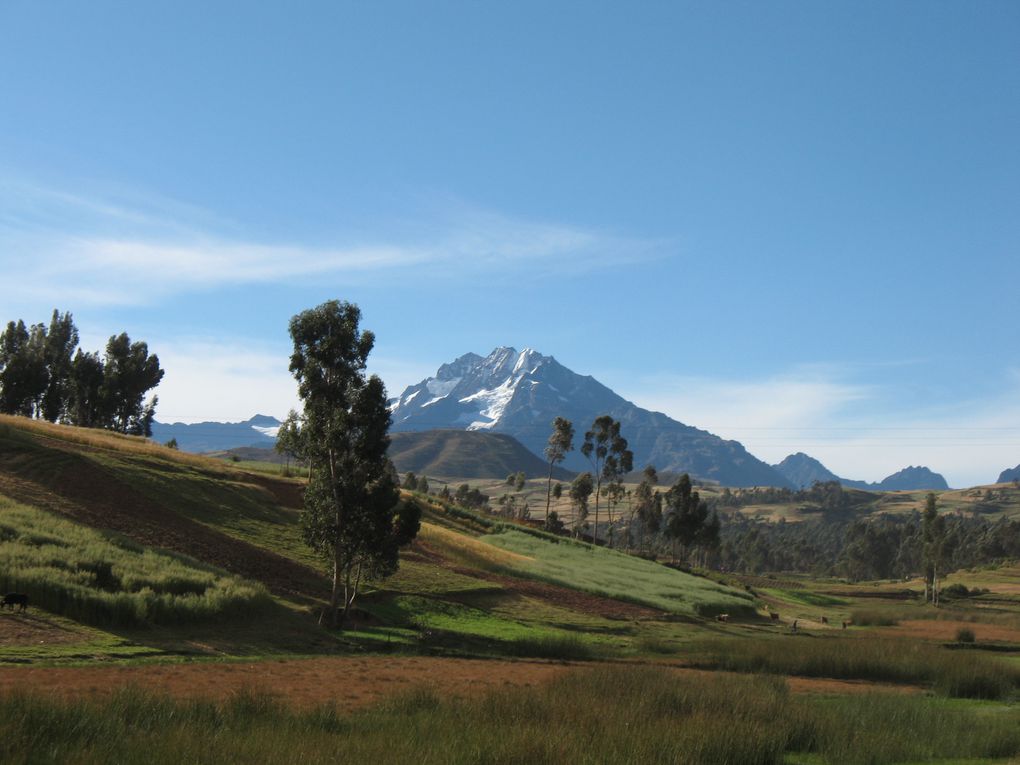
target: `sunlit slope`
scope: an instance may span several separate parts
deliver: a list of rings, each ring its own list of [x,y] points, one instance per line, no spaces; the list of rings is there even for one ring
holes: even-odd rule
[[[137,439],[99,431],[52,425],[14,417],[0,417],[0,493],[28,506],[67,517],[86,526],[117,532],[141,544],[172,550],[264,584],[273,592],[300,599],[321,597],[327,585],[301,540],[297,519],[301,488],[297,482],[239,471],[221,462],[178,452]]]

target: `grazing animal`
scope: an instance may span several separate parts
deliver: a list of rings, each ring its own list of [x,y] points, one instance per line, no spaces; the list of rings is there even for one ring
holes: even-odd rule
[[[0,605],[0,607],[10,606],[10,607],[13,612],[15,604],[20,606],[19,612],[22,612],[26,610],[28,605],[28,597],[26,594],[18,593],[7,593]]]
[[[777,622],[779,621],[780,617],[779,613],[775,612],[770,612],[769,615],[772,621]]]
[[[715,617],[717,621],[722,622],[728,622],[729,616],[729,614],[719,614]]]
[[[821,616],[820,622],[824,625],[828,625],[828,620],[826,616]]]
[[[797,632],[798,626],[798,620],[795,619],[792,624],[792,632]]]
[[[844,629],[844,631],[847,627],[847,622],[848,621],[844,620],[842,622],[842,629]]]

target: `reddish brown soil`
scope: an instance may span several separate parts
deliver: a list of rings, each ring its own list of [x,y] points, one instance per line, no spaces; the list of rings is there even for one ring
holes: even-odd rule
[[[13,467],[0,473],[0,492],[26,504],[63,515],[90,526],[112,530],[146,545],[178,551],[217,566],[240,576],[262,582],[273,592],[297,598],[325,597],[329,586],[320,574],[307,566],[221,533],[173,512],[117,480],[116,476],[78,454],[74,446],[55,439],[47,439],[46,448],[66,452],[54,472],[45,482],[24,475],[13,462],[21,461],[26,455],[12,455],[13,459],[0,460],[0,468]]]
[[[127,686],[169,694],[177,698],[223,700],[240,691],[249,690],[268,694],[289,705],[304,709],[331,702],[342,711],[352,711],[416,687],[432,688],[442,697],[470,698],[503,687],[533,687],[583,666],[537,661],[514,661],[421,657],[371,657],[266,660],[252,663],[205,663],[91,667],[0,667],[0,695],[19,688],[64,698],[102,697]],[[793,693],[843,694],[873,692],[918,693],[922,688],[865,682],[807,678],[786,678]],[[667,670],[679,678],[715,674],[702,670],[672,667]]]
[[[0,646],[31,646],[78,643],[88,639],[80,631],[58,625],[49,619],[33,614],[31,610],[25,613],[0,612]]]
[[[0,694],[19,688],[69,698],[101,696],[127,686],[167,693],[178,698],[202,698],[221,700],[245,689],[268,693],[290,704],[304,708],[334,702],[340,710],[349,711],[378,701],[392,694],[418,686],[432,687],[443,697],[468,697],[506,686],[534,686],[571,670],[568,665],[534,661],[501,661],[424,657],[385,657],[373,656],[262,661],[251,663],[209,663],[91,667],[0,667]]]
[[[906,620],[893,627],[879,628],[882,635],[910,638],[918,638],[945,641],[954,641],[958,630],[966,628],[973,632],[978,642],[1020,642],[1020,629],[991,624],[944,620]]]

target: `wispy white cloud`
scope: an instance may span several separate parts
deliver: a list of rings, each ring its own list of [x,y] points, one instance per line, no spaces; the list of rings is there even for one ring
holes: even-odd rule
[[[0,185],[0,266],[35,299],[103,305],[139,305],[168,295],[248,284],[346,282],[379,276],[416,278],[424,274],[475,277],[487,271],[515,269],[546,274],[603,267],[624,258],[652,257],[660,244],[635,240],[568,225],[524,220],[458,205],[392,239],[382,235],[349,241],[338,231],[336,245],[318,245],[257,241],[237,233],[224,234],[205,217],[186,207],[167,205],[179,218],[114,202],[30,187],[17,187]]]
[[[898,397],[881,382],[864,385],[854,382],[851,370],[807,365],[773,377],[737,380],[696,377],[658,377],[635,380],[629,391],[619,390],[640,405],[663,412],[676,419],[743,443],[751,453],[772,464],[799,450],[821,460],[832,471],[847,478],[876,481],[908,465],[924,465],[944,475],[953,487],[993,482],[1001,470],[1020,463],[1020,377],[1014,369],[1003,382],[1002,392],[994,397],[960,402],[947,412],[923,400],[891,406]]]

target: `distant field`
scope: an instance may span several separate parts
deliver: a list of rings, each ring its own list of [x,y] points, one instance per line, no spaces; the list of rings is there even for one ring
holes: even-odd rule
[[[505,531],[483,537],[483,541],[526,558],[514,562],[511,567],[536,578],[608,597],[643,604],[674,613],[709,615],[726,612],[739,613],[754,613],[753,597],[746,593],[720,585],[713,581],[674,570],[660,564],[604,548],[572,543],[569,539],[558,544],[517,531]]]

